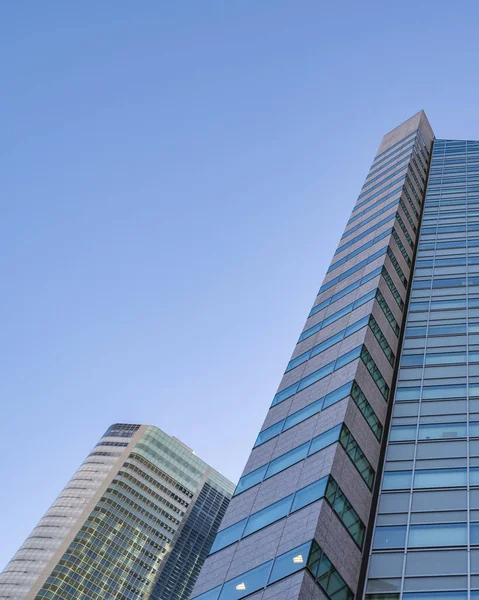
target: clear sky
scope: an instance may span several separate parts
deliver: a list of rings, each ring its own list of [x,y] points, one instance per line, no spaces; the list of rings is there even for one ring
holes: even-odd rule
[[[0,130],[1,250],[0,439],[2,458],[0,465],[0,567],[9,559],[109,424],[120,421],[154,424],[193,447],[198,455],[235,481],[239,477],[382,135],[424,107],[437,137],[479,139],[477,2],[323,2],[316,0],[146,0],[14,1],[0,5]]]

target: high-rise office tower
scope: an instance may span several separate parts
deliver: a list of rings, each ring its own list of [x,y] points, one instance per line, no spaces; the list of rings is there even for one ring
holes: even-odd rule
[[[49,509],[0,576],[0,600],[140,600],[185,600],[189,596],[234,490],[233,484],[199,458],[184,444],[155,427],[143,425],[115,424],[109,428]]]
[[[479,600],[479,142],[436,140],[423,110],[384,136],[307,320],[192,594],[194,600],[238,600],[247,596],[254,600],[361,600]]]

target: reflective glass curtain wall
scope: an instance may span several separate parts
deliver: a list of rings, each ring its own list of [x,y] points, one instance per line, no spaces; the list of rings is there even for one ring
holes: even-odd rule
[[[405,331],[369,565],[365,599],[370,600],[470,600],[479,599],[479,141],[436,140],[434,144]]]

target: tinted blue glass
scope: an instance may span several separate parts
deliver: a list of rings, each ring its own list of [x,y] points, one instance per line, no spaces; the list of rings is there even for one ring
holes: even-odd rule
[[[268,465],[265,465],[241,477],[238,483],[237,487],[235,491],[235,495],[253,486],[262,481],[266,472]]]
[[[280,434],[282,430],[284,424],[284,420],[283,420],[260,432],[254,445],[255,447],[267,441]]]
[[[413,547],[456,546],[467,545],[467,523],[455,523],[453,524],[421,525],[411,525],[409,531],[408,546]]]
[[[308,455],[312,455],[314,453],[319,451],[329,445],[333,443],[338,441],[341,430],[341,425],[338,425],[333,428],[316,437],[312,440],[310,449]]]
[[[253,514],[249,517],[248,522],[244,531],[244,536],[248,535],[284,517],[288,514],[293,498],[293,493],[277,502]]]
[[[405,546],[406,530],[406,526],[376,527],[373,544],[373,548],[401,548]]]
[[[420,394],[420,387],[398,387],[396,393],[396,400],[398,401],[419,400]]]
[[[466,437],[467,427],[466,423],[452,423],[448,424],[442,423],[434,424],[421,425],[419,428],[419,434],[418,439],[421,440]]]
[[[336,370],[358,358],[360,357],[362,346],[359,346],[341,357],[338,358],[335,365],[335,370]]]
[[[416,440],[416,434],[417,430],[416,426],[392,426],[390,432],[390,441],[395,441]]]
[[[325,377],[330,374],[334,371],[334,363],[330,363],[315,371],[309,375],[300,380],[297,391],[301,391],[302,390]]]
[[[310,442],[306,442],[306,443],[294,449],[270,462],[266,473],[265,478],[270,477],[277,473],[302,460],[306,458]]]
[[[411,487],[412,471],[392,471],[390,472],[385,472],[383,478],[382,490],[404,489],[408,489]]]
[[[221,585],[200,595],[194,597],[194,600],[217,600],[222,587]]]
[[[248,519],[246,518],[241,521],[229,527],[228,527],[217,533],[210,551],[210,554],[219,550],[237,541],[241,538],[245,526]]]
[[[298,411],[297,411],[286,418],[284,428],[285,430],[292,427],[298,423],[303,421],[313,415],[321,411],[323,406],[324,398],[320,398],[320,399]]]
[[[279,580],[295,572],[305,568],[308,558],[312,542],[308,542],[276,558],[268,583],[270,584]]]
[[[464,591],[465,592],[441,592],[403,593],[403,600],[468,600],[468,593]],[[471,600],[473,597],[474,591],[471,595]]]
[[[281,402],[294,395],[296,392],[298,388],[299,382],[296,382],[296,383],[284,389],[276,394],[273,399],[272,406],[273,406]]]
[[[270,561],[250,571],[225,583],[220,595],[220,600],[237,600],[254,592],[266,586],[267,581],[271,566],[273,561]]]
[[[328,481],[328,475],[318,481],[296,492],[291,510],[293,512],[323,497],[325,492]]]
[[[465,486],[467,482],[467,470],[462,468],[456,469],[416,470],[414,478],[414,488],[429,488],[448,487]]]
[[[467,392],[466,385],[443,385],[441,386],[424,386],[423,391],[423,399],[439,399],[459,397],[467,397]]]
[[[479,484],[479,468],[470,468],[469,473],[469,477],[470,485],[473,486],[478,486]]]
[[[329,393],[325,396],[324,401],[323,409],[324,409],[341,400],[349,395],[350,395],[353,383],[352,381]]]

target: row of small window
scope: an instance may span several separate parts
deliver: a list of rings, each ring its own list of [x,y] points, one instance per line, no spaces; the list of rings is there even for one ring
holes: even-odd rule
[[[371,190],[392,178],[400,172],[404,170],[404,168],[411,159],[412,149],[408,156],[397,162],[393,165],[373,177],[374,173],[370,173],[366,178],[365,182],[362,187],[361,192],[362,193],[368,188]],[[374,182],[378,182],[377,184],[369,188]],[[381,179],[387,174],[389,174],[387,178]],[[376,173],[381,170],[377,168]]]
[[[471,421],[468,423],[462,422],[448,423],[420,424],[418,427],[409,425],[392,426],[390,430],[390,442],[395,442],[404,441],[441,439],[454,438],[479,437],[479,421]]]
[[[399,402],[404,401],[417,401],[421,398],[424,400],[435,400],[456,398],[479,397],[479,385],[475,384],[458,384],[456,385],[441,385],[423,386],[421,395],[421,387],[417,386],[411,387],[405,387],[399,386],[396,390],[395,400]]]
[[[362,451],[345,424],[339,424],[332,428],[260,467],[241,477],[234,493],[235,496],[254,486],[314,454],[332,444],[339,442],[348,455],[370,489],[374,479],[374,471]]]
[[[408,535],[407,544],[407,548],[433,547],[445,547],[464,546],[468,545],[468,531],[470,545],[479,545],[479,523],[471,523],[468,528],[467,523],[442,523],[444,524],[424,525],[410,525]],[[381,549],[404,548],[406,545],[406,537],[407,525],[376,527],[374,536],[373,549]]]
[[[375,198],[381,194],[389,188],[395,185],[403,180],[405,175],[405,169],[403,165],[401,168],[397,169],[391,174],[383,180],[376,184],[371,186],[369,189],[359,194],[358,200],[367,196],[374,190],[378,188],[382,188],[355,206],[353,210],[353,213],[359,208],[365,205],[371,200]],[[398,173],[402,173],[398,176]]]
[[[359,212],[355,214],[354,210],[352,215],[348,221],[346,226],[348,226],[352,223],[360,219],[365,215],[369,213],[391,198],[395,197],[397,202],[401,193],[403,189],[403,186],[398,186],[374,202],[369,206]],[[379,216],[378,215],[377,210],[375,213],[375,217]]]
[[[456,487],[479,486],[479,468],[470,468],[468,473],[468,468],[446,468],[442,469],[424,469],[414,470],[414,478],[412,470],[404,471],[388,471],[384,473],[381,490],[391,490],[410,489],[412,484],[413,489],[426,489]]]
[[[387,158],[389,158],[389,153],[394,154],[400,151],[406,144],[406,142],[413,143],[411,138],[415,138],[419,133],[419,129],[408,134],[403,138],[391,146],[386,150],[376,155],[375,160],[374,158],[373,164],[376,165],[380,163]]]
[[[452,209],[444,207],[427,207],[424,211],[422,223],[437,220],[441,222],[447,219],[456,220],[462,219],[464,217],[472,218],[476,219],[479,215],[479,211],[477,208],[465,206],[467,207],[465,209],[459,210],[454,206]]]
[[[406,287],[407,281],[401,268],[389,245],[385,246],[374,253],[367,258],[361,261],[337,277],[322,285],[318,293],[319,294],[333,287],[340,282],[343,281],[353,274],[382,256],[387,254],[391,261],[401,281]],[[395,233],[393,229],[393,235]]]
[[[445,190],[431,192],[427,192],[427,207],[438,206],[457,206],[474,205],[478,203],[479,195],[479,188],[475,186],[470,188],[465,187],[458,191],[454,189],[450,190],[443,189]]]
[[[319,303],[312,308],[308,316],[308,318],[312,316],[345,296],[351,292],[355,290],[365,283],[378,276],[382,274],[384,267],[379,267],[350,284],[346,287],[325,300]]]
[[[316,542],[312,540],[285,553],[280,555],[275,558],[200,595],[196,596],[191,600],[238,600],[267,587],[300,570],[307,569],[315,581],[332,600],[353,600],[353,594],[327,557]]]
[[[366,178],[366,183],[372,177],[381,171],[383,175],[396,167],[397,165],[409,160],[412,153],[412,148],[414,147],[415,141],[412,141],[406,145],[407,147],[393,157],[388,160],[375,168],[370,170]],[[404,155],[406,158],[404,159]]]
[[[395,199],[383,207],[372,215],[346,231],[342,236],[341,239],[342,240],[354,233],[363,227],[370,222],[376,219],[383,214],[393,207],[397,207],[398,201],[398,198]],[[412,209],[416,217],[419,217],[419,214],[406,188],[402,189],[405,194],[410,206]],[[399,203],[405,212],[406,211],[406,207],[404,203],[400,197],[399,199]],[[387,222],[386,218],[382,222]]]
[[[355,360],[360,358],[366,367],[379,389],[384,399],[387,401],[389,394],[389,388],[377,366],[365,346],[361,345],[341,356],[317,370],[302,378],[300,380],[278,392],[274,397],[271,406],[278,404],[293,396],[299,392],[310,386]]]
[[[378,440],[381,439],[383,429],[379,420],[367,399],[356,382],[352,381],[331,392],[285,418],[260,432],[254,445],[256,447],[277,436],[298,424],[318,414],[330,406],[350,396],[351,396]]]
[[[421,269],[433,267],[451,267],[458,266],[475,265],[479,265],[479,256],[458,256],[460,257],[436,258],[418,258],[416,265],[416,270]]]
[[[471,351],[468,353],[465,351],[453,352],[432,352],[417,354],[403,354],[400,364],[401,368],[406,367],[422,367],[426,365],[436,365],[459,364],[471,362],[479,362],[479,351]]]
[[[378,342],[391,365],[394,366],[395,355],[385,337],[378,324],[372,315],[367,315],[354,323],[318,344],[314,346],[309,350],[292,359],[288,364],[285,373],[292,370],[328,349],[344,340],[344,339],[366,327],[369,327]],[[391,325],[396,335],[398,335],[399,327],[395,321]],[[391,312],[390,317],[394,319]]]
[[[423,326],[419,327],[415,326],[406,326],[405,338],[418,337],[429,337],[453,335],[466,334],[472,334],[479,333],[479,323],[471,322],[467,323],[459,323],[443,325],[430,325],[427,327]]]
[[[393,227],[391,227],[376,236],[371,240],[356,249],[337,261],[331,264],[327,271],[329,273],[338,268],[347,262],[351,259],[360,254],[371,247],[392,234],[393,230]]]
[[[456,232],[466,233],[466,231],[470,232],[475,231],[479,231],[479,224],[473,223],[469,221],[463,224],[455,225],[440,225],[435,227],[431,226],[422,227],[421,232],[421,236],[431,234],[451,233]]]
[[[332,476],[326,476],[317,481],[274,503],[238,522],[218,532],[211,547],[210,554],[214,553],[278,521],[320,499],[325,498],[360,548],[363,544],[365,528],[359,517]]]
[[[335,256],[346,250],[348,248],[362,239],[368,236],[375,231],[384,225],[395,219],[399,215],[398,211],[389,215],[380,221],[376,223],[371,227],[365,230],[347,242],[339,246],[338,247],[334,255]],[[404,206],[403,210],[406,213],[404,202],[400,201]],[[413,223],[411,227],[415,227]]]
[[[373,279],[377,276],[382,275],[394,299],[402,311],[404,310],[404,303],[393,281],[386,268],[383,266],[375,269],[354,282],[324,301],[314,306],[310,312],[308,318],[317,313],[356,289],[365,283]],[[393,329],[396,331],[396,328],[394,324],[395,320],[381,292],[378,290],[376,297]]]

